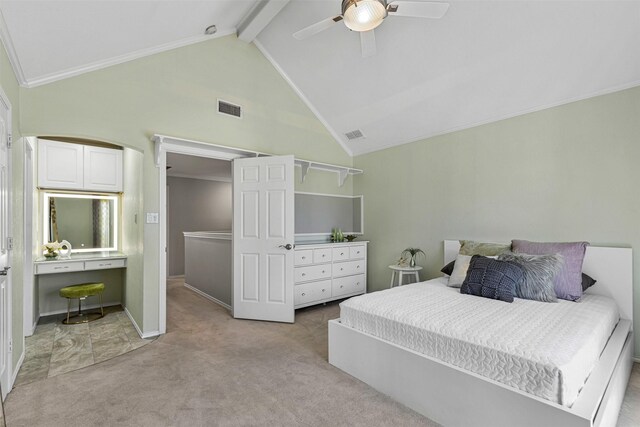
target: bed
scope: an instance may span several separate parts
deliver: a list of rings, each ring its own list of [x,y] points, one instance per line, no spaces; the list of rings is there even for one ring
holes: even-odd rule
[[[446,287],[442,279],[405,286],[371,294],[344,302],[341,308],[341,319],[329,321],[329,362],[424,415],[444,425],[513,425],[614,426],[632,367],[633,336],[631,331],[632,299],[631,249],[588,247],[582,271],[598,279],[598,284],[590,289],[580,303],[565,302],[549,304],[518,300],[511,304],[459,294],[456,289]],[[445,241],[445,263],[455,259],[459,246],[458,241]],[[568,319],[580,319],[580,324],[553,332],[553,324]],[[486,324],[488,319],[505,323],[499,337]],[[530,328],[532,342],[514,342],[523,328]],[[547,318],[545,322],[535,321],[541,317]]]

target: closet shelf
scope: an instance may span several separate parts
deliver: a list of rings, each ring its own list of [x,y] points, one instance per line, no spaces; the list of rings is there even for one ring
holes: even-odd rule
[[[310,168],[311,169],[319,170],[336,173],[338,177],[338,184],[341,188],[349,175],[363,174],[362,170],[358,169],[335,165],[299,159],[295,159],[295,166],[301,167],[301,180],[303,183]]]

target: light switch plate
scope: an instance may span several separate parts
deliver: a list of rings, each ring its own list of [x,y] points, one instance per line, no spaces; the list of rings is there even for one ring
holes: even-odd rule
[[[159,223],[159,213],[146,213],[146,223],[151,224],[155,224]]]

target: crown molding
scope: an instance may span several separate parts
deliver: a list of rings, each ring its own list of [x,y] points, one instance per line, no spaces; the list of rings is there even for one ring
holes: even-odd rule
[[[325,127],[331,135],[340,145],[347,154],[351,157],[354,155],[351,149],[333,128],[329,124],[299,88],[294,83],[290,77],[285,72],[259,41],[258,39],[254,39],[253,42],[256,46],[294,91],[304,103],[312,112],[316,117]]]
[[[84,65],[67,69],[62,71],[31,79],[27,79],[23,85],[28,88],[32,88],[98,70],[156,54],[213,39],[235,34],[237,30],[234,28],[220,30],[214,35],[199,35],[160,45],[147,48]]]
[[[1,10],[0,11],[0,39],[7,53],[9,61],[13,69],[16,79],[20,86],[27,86],[27,82],[23,70],[16,52],[14,46],[13,42]]]

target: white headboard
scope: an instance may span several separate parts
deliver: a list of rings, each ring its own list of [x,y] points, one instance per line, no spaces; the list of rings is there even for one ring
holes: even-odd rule
[[[621,318],[633,320],[633,285],[632,248],[620,248],[587,246],[583,267],[583,272],[595,279],[597,283],[586,291],[591,294],[605,295],[615,300],[619,308]],[[459,240],[444,240],[444,265],[455,260],[460,248]]]

